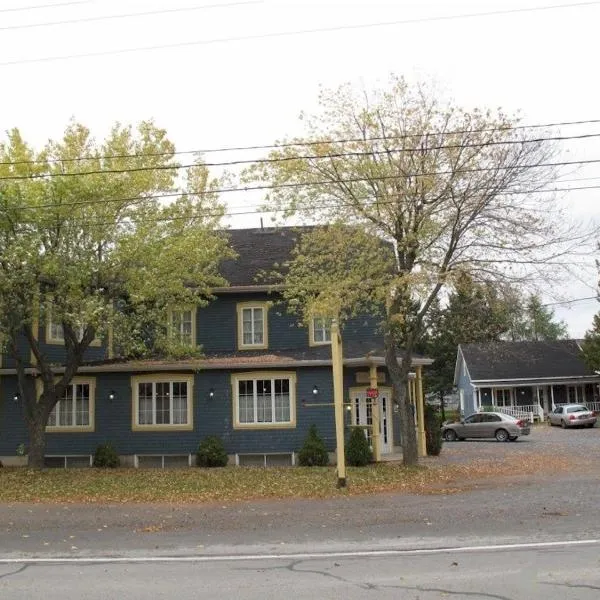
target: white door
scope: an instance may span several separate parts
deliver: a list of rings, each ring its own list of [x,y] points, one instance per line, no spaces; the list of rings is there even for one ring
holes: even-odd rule
[[[393,410],[389,388],[379,388],[379,397],[377,398],[375,406],[379,409],[380,450],[382,454],[391,453],[393,445],[392,436],[392,416]],[[366,397],[366,390],[356,390],[351,392],[351,405],[352,425],[356,425],[365,426],[365,434],[372,448],[372,418],[374,406],[372,401]]]

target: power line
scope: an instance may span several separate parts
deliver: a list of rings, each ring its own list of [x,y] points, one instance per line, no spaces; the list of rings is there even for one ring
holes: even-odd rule
[[[594,300],[599,300],[599,295],[594,295],[596,296],[583,297],[562,301],[558,301],[549,303],[545,303],[540,306],[551,306],[564,305],[576,303],[585,301]]]
[[[81,177],[89,175],[121,174],[132,172],[163,171],[193,168],[197,166],[212,167],[227,167],[254,164],[272,164],[305,160],[329,160],[335,158],[343,158],[404,153],[415,153],[420,154],[425,151],[429,152],[437,150],[450,149],[478,148],[491,146],[536,143],[548,141],[556,141],[590,139],[600,137],[600,133],[569,136],[557,136],[525,139],[521,140],[497,140],[472,144],[454,144],[435,146],[430,146],[426,148],[391,148],[380,150],[352,151],[332,153],[321,155],[287,156],[274,158],[246,159],[218,162],[193,163],[180,165],[179,164],[133,167],[126,167],[119,169],[99,169],[86,171],[46,173],[42,173],[27,175],[12,175],[0,177],[0,181],[8,181],[46,179],[61,177]],[[6,162],[0,164],[9,165],[13,163]],[[422,174],[414,174],[415,177]]]
[[[44,208],[60,209],[89,204],[102,204],[110,202],[127,202],[132,204],[151,199],[156,199],[166,197],[198,195],[207,195],[215,193],[238,192],[247,190],[234,188],[214,191],[184,192],[183,191],[166,194],[152,195],[141,197],[137,196],[129,198],[99,200],[91,201],[46,205],[9,207],[14,211],[20,211],[29,209],[34,210]],[[252,210],[232,211],[217,210],[204,212],[201,217],[231,217],[258,214],[265,214],[285,212],[286,208],[268,208],[260,209],[256,208]],[[523,195],[547,193],[569,192],[596,189],[600,189],[600,185],[587,186],[549,189],[545,190],[533,189],[535,190],[508,191],[498,195]],[[194,220],[200,216],[180,216],[160,217],[152,219],[145,218],[136,221],[136,224]],[[104,225],[110,226],[115,224],[115,220],[89,219],[79,219],[75,218],[74,221],[81,224]],[[316,210],[332,208],[334,202],[325,202],[311,207]],[[375,204],[382,206],[394,204],[397,200],[380,200]],[[272,189],[277,186],[261,186],[253,189]],[[21,221],[25,224],[33,224],[33,221]],[[241,206],[236,208],[246,208]],[[5,207],[4,212],[8,211]]]
[[[0,63],[0,66],[6,66],[98,57],[164,49],[172,49],[224,43],[251,41],[265,39],[273,39],[291,36],[358,30],[362,29],[388,27],[402,25],[435,22],[523,13],[527,13],[580,7],[586,7],[600,4],[600,0],[585,2],[501,10],[453,15],[447,15],[351,25],[345,25],[276,32],[200,40],[102,51],[76,54],[62,55],[13,60]]]
[[[92,160],[142,158],[196,154],[207,154],[258,150],[281,149],[296,147],[310,147],[318,145],[353,143],[361,143],[429,137],[491,132],[500,131],[505,132],[521,130],[600,124],[600,119],[586,119],[588,120],[567,121],[537,124],[507,126],[443,131],[428,131],[421,133],[396,135],[392,136],[375,136],[367,138],[345,138],[314,140],[258,145],[221,147],[181,151],[165,152],[86,156],[60,159],[9,161],[0,161],[0,165],[51,164],[64,164]],[[565,137],[559,139],[573,139],[579,136]],[[513,143],[520,143],[517,139]]]
[[[96,0],[76,0],[70,1],[57,3],[53,4],[46,4],[20,7],[8,8],[0,9],[0,13],[13,12],[22,12],[30,10],[44,9],[67,6],[78,5],[90,4],[95,3]]]
[[[64,25],[76,24],[92,22],[150,16],[162,14],[171,14],[195,11],[207,9],[222,8],[246,5],[261,4],[264,0],[245,0],[223,3],[219,3],[194,6],[173,8],[131,13],[126,13],[111,15],[98,16],[47,22],[43,22],[30,24],[12,25],[0,27],[0,31],[29,29],[30,28],[39,28]]]
[[[336,185],[340,183],[357,183],[373,181],[383,181],[400,178],[400,176],[374,176],[369,178],[361,177],[333,180],[325,180],[310,182],[298,182],[278,184],[269,184],[243,187],[239,188],[219,188],[212,190],[190,191],[182,191],[153,195],[131,197],[127,198],[81,201],[70,203],[11,207],[16,210],[23,210],[43,208],[56,208],[67,206],[91,205],[112,202],[141,202],[148,199],[154,199],[183,196],[201,196],[227,193],[261,191],[277,189],[289,189],[327,185]],[[510,191],[502,193],[510,195],[515,194],[552,193],[600,189],[600,185],[585,186],[524,191]],[[558,163],[541,163],[537,165],[531,165],[527,168],[535,168],[561,166],[580,164],[600,163],[600,159],[592,159],[583,161],[574,161]],[[444,174],[478,172],[497,169],[494,167],[482,167],[468,170],[424,173],[417,176],[431,176]],[[510,170],[517,168],[524,168],[524,166],[507,166],[496,168]],[[415,177],[415,174],[405,174],[403,178]]]

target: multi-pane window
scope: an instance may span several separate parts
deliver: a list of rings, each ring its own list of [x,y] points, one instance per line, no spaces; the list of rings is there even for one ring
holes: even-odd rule
[[[254,377],[248,377],[240,375],[234,378],[236,420],[238,425],[287,424],[293,424],[294,418],[294,380],[292,376]]]
[[[189,408],[191,400],[190,395],[190,386],[188,381],[138,381],[137,386],[137,399],[136,424],[140,426],[147,426],[162,425],[167,426],[188,425],[190,418]]]
[[[186,345],[193,345],[193,310],[180,310],[178,311],[171,311],[170,316],[170,333],[173,340]]]
[[[312,321],[312,342],[315,344],[327,344],[331,342],[331,319],[324,317],[314,317]]]
[[[511,406],[511,396],[510,389],[497,389],[494,391],[496,398],[496,406],[505,407]]]
[[[51,321],[48,326],[48,342],[63,343],[65,339],[64,335],[64,331],[62,323]],[[75,327],[75,333],[79,342],[83,338],[84,330],[84,326]]]
[[[239,344],[240,348],[249,348],[256,347],[265,348],[267,345],[266,309],[265,305],[258,305],[256,306],[241,306],[238,311],[238,317],[240,321]]]
[[[86,383],[71,383],[66,389],[62,399],[54,407],[49,417],[47,426],[53,428],[88,428],[92,427],[93,411],[92,385],[87,381]]]

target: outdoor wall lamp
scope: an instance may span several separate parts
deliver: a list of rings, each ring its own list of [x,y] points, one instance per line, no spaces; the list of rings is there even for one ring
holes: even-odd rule
[[[209,400],[211,400],[213,399],[215,394],[214,389],[215,388],[210,388],[208,395]]]
[[[315,396],[318,395],[319,391],[318,387],[315,384],[312,391],[314,397]]]
[[[111,403],[112,402],[115,400],[116,396],[116,394],[114,390],[111,390],[108,395],[108,399]]]
[[[20,396],[19,392],[15,392],[13,396],[13,400],[14,402],[18,402],[20,400]]]

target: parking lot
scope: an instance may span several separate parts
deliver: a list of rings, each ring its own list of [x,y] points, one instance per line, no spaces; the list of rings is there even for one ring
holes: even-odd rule
[[[453,442],[444,442],[441,455],[435,461],[441,463],[466,463],[479,459],[499,459],[521,455],[525,457],[531,454],[548,456],[550,461],[553,457],[564,459],[569,459],[578,464],[592,465],[596,463],[600,464],[600,427],[577,429],[563,429],[545,424],[537,424],[532,427],[530,435],[520,437],[514,442],[498,442],[494,440],[469,440]]]

